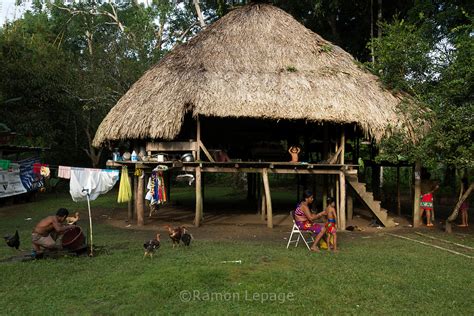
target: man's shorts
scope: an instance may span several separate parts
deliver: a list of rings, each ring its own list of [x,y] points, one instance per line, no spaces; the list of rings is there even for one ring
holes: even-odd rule
[[[56,242],[50,235],[46,236],[42,236],[36,233],[32,233],[32,242],[37,245],[41,246],[45,248],[52,248],[56,247]]]

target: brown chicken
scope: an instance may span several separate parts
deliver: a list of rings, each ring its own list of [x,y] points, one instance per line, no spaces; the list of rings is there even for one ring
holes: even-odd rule
[[[178,227],[174,228],[169,225],[164,226],[168,229],[168,232],[173,244],[173,248],[177,245],[178,247],[181,239],[181,237],[183,232],[181,227]]]
[[[76,223],[79,219],[80,218],[79,216],[79,212],[77,212],[76,211],[75,216],[68,216],[66,219],[67,224],[71,225],[76,224]]]

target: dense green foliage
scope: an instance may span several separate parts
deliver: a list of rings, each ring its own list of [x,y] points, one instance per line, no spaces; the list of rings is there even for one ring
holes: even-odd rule
[[[409,109],[400,109],[412,116],[430,121],[430,130],[417,129],[416,133],[426,136],[415,146],[401,135],[397,135],[385,141],[381,158],[394,161],[401,156],[412,161],[421,160],[425,165],[434,166],[441,163],[447,166],[472,169],[474,165],[474,70],[473,5],[463,1],[421,1],[411,9],[406,19],[397,18],[392,24],[382,23],[383,37],[374,40],[375,60],[374,71],[381,75],[383,82],[392,88],[407,91],[418,101],[424,104],[427,109],[423,114]]]
[[[53,147],[45,159],[52,163],[89,164],[98,165],[101,152],[91,147],[90,142],[100,121],[116,102],[145,71],[178,43],[187,40],[200,30],[192,1],[155,0],[147,7],[131,2],[120,5],[105,4],[101,6],[88,2],[65,7],[61,4],[43,5],[44,1],[37,0],[35,10],[22,18],[4,25],[0,30],[0,113],[3,122],[22,135],[18,142]],[[423,140],[415,145],[402,135],[395,135],[385,141],[380,159],[395,161],[400,157],[413,161],[421,158],[426,165],[434,166],[439,163],[452,167],[473,167],[474,162],[473,128],[473,3],[465,0],[445,1],[344,1],[308,0],[302,1],[274,0],[269,2],[284,9],[309,28],[348,51],[374,71],[389,88],[406,92],[427,108],[424,112],[415,111],[409,106],[401,110],[412,116],[431,122],[431,129]],[[200,2],[207,24],[236,7],[251,1],[208,0]],[[427,133],[424,129],[414,131],[420,135]]]

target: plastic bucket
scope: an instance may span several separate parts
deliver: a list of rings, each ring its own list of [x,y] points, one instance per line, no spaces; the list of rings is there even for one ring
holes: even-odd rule
[[[78,226],[74,226],[73,228],[68,230],[63,234],[62,241],[62,246],[63,248],[68,250],[73,251],[79,250],[85,248],[85,237],[83,233],[81,228]]]

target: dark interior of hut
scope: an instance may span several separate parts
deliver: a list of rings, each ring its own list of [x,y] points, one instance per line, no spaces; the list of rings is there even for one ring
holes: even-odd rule
[[[335,152],[336,145],[340,138],[342,128],[344,128],[346,139],[345,151],[346,163],[357,164],[357,155],[356,148],[353,148],[357,137],[362,137],[362,133],[359,128],[349,125],[339,125],[331,123],[313,122],[301,120],[286,120],[243,118],[224,118],[200,117],[201,141],[211,153],[220,150],[225,151],[232,161],[275,162],[287,162],[291,159],[288,150],[292,145],[301,147],[300,161],[311,163],[326,163],[327,159]],[[197,138],[196,131],[196,120],[187,114],[180,133],[174,141],[185,141]]]

